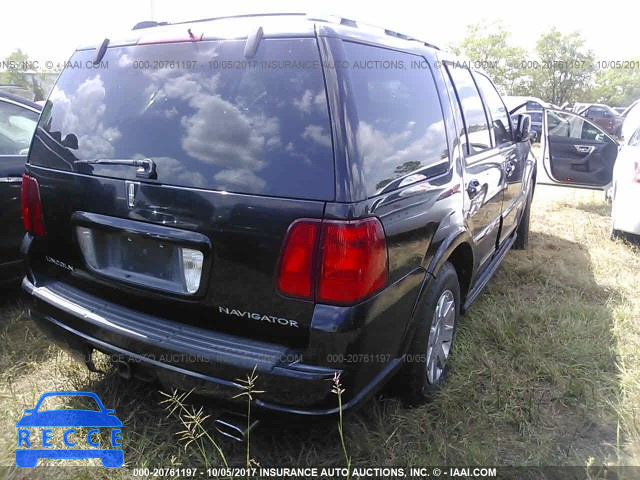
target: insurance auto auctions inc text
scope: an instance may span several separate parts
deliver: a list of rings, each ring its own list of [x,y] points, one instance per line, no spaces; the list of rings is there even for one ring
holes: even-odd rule
[[[492,467],[365,467],[342,468],[338,467],[325,468],[313,467],[275,467],[241,468],[214,467],[206,470],[207,475],[218,477],[233,477],[237,476],[265,478],[269,477],[278,478],[334,478],[338,479],[347,478],[446,478],[450,477],[459,478],[491,478],[497,476],[497,469]]]

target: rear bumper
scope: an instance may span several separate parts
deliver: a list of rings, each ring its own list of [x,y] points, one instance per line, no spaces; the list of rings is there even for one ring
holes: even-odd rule
[[[357,375],[352,371],[310,364],[302,362],[302,352],[280,345],[238,337],[169,321],[109,303],[61,282],[53,281],[36,286],[25,277],[22,288],[32,295],[33,303],[30,313],[32,319],[50,338],[90,366],[91,353],[96,349],[130,365],[133,374],[146,379],[158,379],[166,388],[179,388],[229,401],[244,389],[238,379],[242,379],[255,368],[257,375],[256,389],[264,392],[255,398],[255,406],[266,409],[305,415],[328,415],[338,412],[336,395],[331,392],[334,375]],[[343,410],[352,408],[367,399],[402,362],[401,358],[391,360],[369,380],[367,384],[343,398]],[[366,363],[358,368],[367,368]]]

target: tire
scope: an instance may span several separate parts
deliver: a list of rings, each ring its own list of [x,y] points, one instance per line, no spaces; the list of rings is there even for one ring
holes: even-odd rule
[[[525,208],[521,217],[517,229],[517,237],[513,245],[513,249],[518,250],[526,250],[529,245],[529,234],[530,218],[530,214],[532,199],[532,189],[530,189],[526,203]]]
[[[431,287],[424,292],[417,311],[415,320],[417,323],[415,333],[401,372],[398,384],[402,387],[404,397],[411,404],[421,404],[434,398],[441,390],[450,372],[450,360],[460,313],[460,290],[458,277],[452,263],[446,262],[438,274]],[[442,356],[437,356],[440,351]]]

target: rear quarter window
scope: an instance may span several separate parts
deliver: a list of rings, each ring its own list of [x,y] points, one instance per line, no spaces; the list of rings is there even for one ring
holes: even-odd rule
[[[449,166],[449,154],[441,104],[430,68],[411,68],[412,62],[426,63],[420,56],[349,42],[342,42],[349,65],[349,72],[358,118],[357,137],[358,147],[362,157],[367,193],[370,197],[387,190],[410,184],[447,171]]]
[[[256,54],[251,60],[244,57],[245,40],[191,42],[109,48],[101,62],[107,69],[70,68],[64,71],[51,94],[36,135],[39,141],[29,158],[31,163],[96,175],[134,179],[136,169],[125,166],[85,164],[81,169],[76,160],[151,158],[157,165],[158,182],[198,188],[306,199],[333,200],[335,189],[333,151],[326,94],[316,39],[263,39]],[[76,52],[70,63],[83,66],[95,58],[96,50]]]

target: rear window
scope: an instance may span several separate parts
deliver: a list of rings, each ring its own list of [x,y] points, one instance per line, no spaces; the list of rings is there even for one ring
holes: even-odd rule
[[[76,160],[150,158],[157,164],[158,182],[191,187],[296,198],[330,200],[334,198],[334,177],[333,154],[327,103],[318,49],[315,39],[266,39],[261,42],[255,58],[244,58],[245,40],[195,42],[109,48],[99,68],[86,68],[96,57],[95,50],[77,52],[53,89],[39,125],[30,163],[96,175],[135,179],[136,168],[131,166],[85,164]]]
[[[363,158],[366,187],[369,197],[414,183],[447,171],[449,164],[449,154],[442,110],[433,76],[429,68],[410,68],[413,63],[427,64],[423,58],[405,53],[343,41],[345,53],[351,67],[349,73],[353,87],[352,91],[358,114],[357,142]]]

